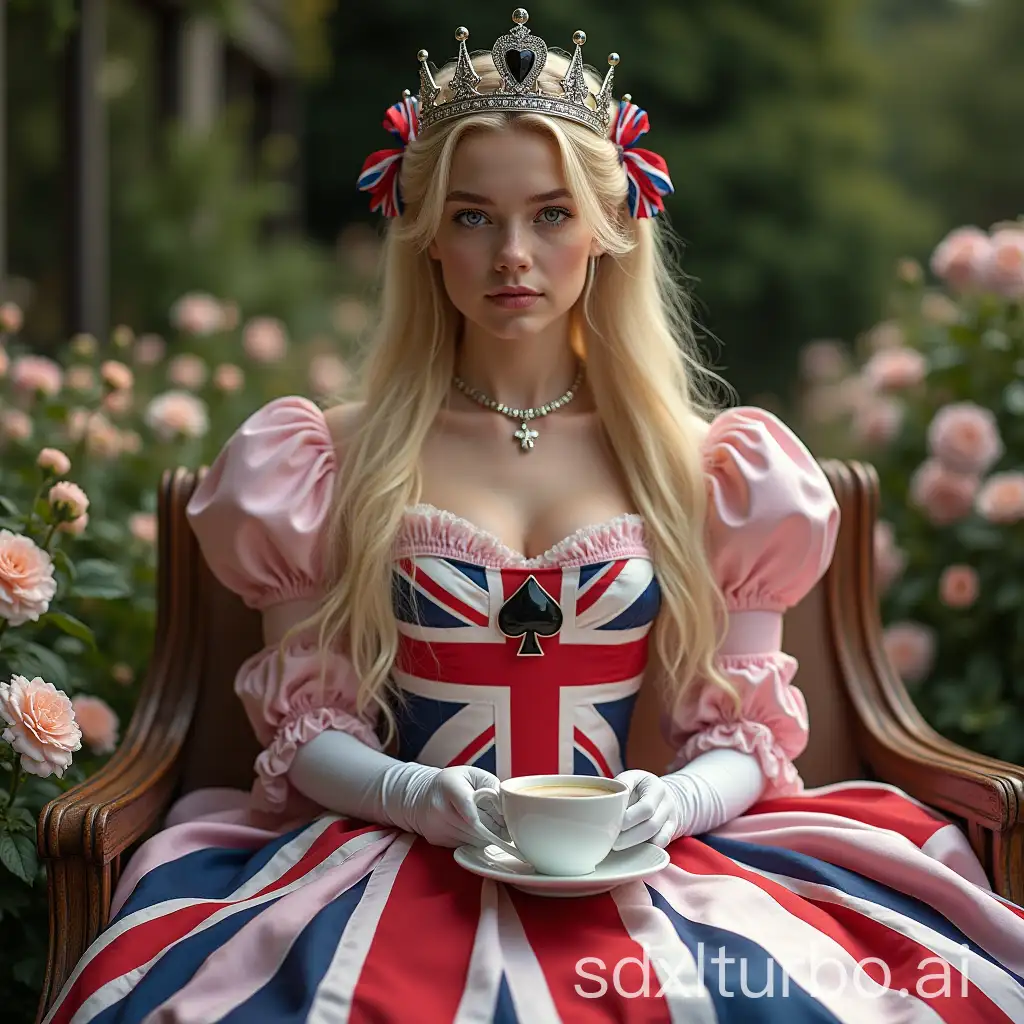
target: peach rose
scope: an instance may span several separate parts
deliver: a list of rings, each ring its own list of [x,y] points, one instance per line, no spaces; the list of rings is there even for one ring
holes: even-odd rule
[[[877,324],[868,331],[865,337],[866,346],[869,352],[874,353],[881,351],[905,347],[906,342],[905,333],[899,324],[893,321],[884,321]]]
[[[96,383],[95,373],[91,367],[83,365],[74,365],[68,369],[65,380],[67,387],[73,390],[80,391],[89,391],[93,389]]]
[[[959,307],[947,296],[939,292],[929,292],[921,298],[921,313],[925,320],[937,324],[947,326],[958,323],[961,315]]]
[[[36,462],[39,467],[52,473],[57,476],[64,476],[71,470],[71,462],[67,455],[59,449],[48,447],[42,449],[38,454]]]
[[[29,393],[41,393],[47,396],[57,395],[63,386],[63,372],[58,363],[46,357],[34,355],[24,355],[14,361],[10,374],[11,383],[18,390]]]
[[[951,565],[944,570],[939,580],[939,592],[941,601],[950,608],[961,609],[967,608],[974,604],[978,596],[980,588],[979,578],[976,570],[967,565]]]
[[[1,409],[0,414],[0,436],[6,439],[18,442],[30,439],[34,430],[33,422],[26,412],[19,409]]]
[[[166,352],[166,344],[163,338],[155,334],[146,334],[138,338],[133,350],[133,359],[136,364],[142,366],[152,366],[161,362]]]
[[[0,345],[0,379],[3,379],[7,374],[10,363],[9,357],[5,348]]]
[[[979,481],[976,477],[952,471],[936,459],[930,458],[920,465],[911,477],[909,489],[910,502],[923,512],[930,522],[938,526],[948,525],[964,518],[970,513],[978,490]]]
[[[16,333],[21,330],[23,323],[23,314],[21,309],[16,303],[9,301],[0,304],[0,331],[7,333]]]
[[[168,365],[167,372],[168,381],[173,385],[191,390],[198,390],[206,382],[208,375],[208,368],[203,359],[193,353],[182,353],[172,359]]]
[[[901,347],[881,349],[873,354],[864,367],[864,375],[874,388],[880,391],[902,391],[915,387],[923,381],[927,372],[927,362],[923,354],[914,349],[905,346]]]
[[[873,544],[876,574],[876,583],[879,593],[884,593],[904,572],[907,560],[906,553],[896,544],[895,533],[891,523],[884,520],[878,520],[875,525],[873,537]]]
[[[221,303],[210,294],[196,292],[184,295],[173,305],[170,318],[175,327],[188,334],[199,336],[207,336],[225,329],[225,316]]]
[[[150,513],[138,512],[130,516],[128,522],[129,531],[135,539],[147,544],[152,544],[156,543],[158,526],[156,516]]]
[[[101,404],[104,410],[114,416],[123,416],[132,410],[135,401],[134,392],[130,390],[113,390],[104,396]]]
[[[990,240],[990,249],[982,271],[986,286],[992,291],[1004,298],[1014,301],[1024,298],[1024,228],[1007,228],[994,233]]]
[[[100,375],[108,386],[117,391],[123,391],[131,389],[134,383],[134,377],[132,371],[125,364],[115,360],[107,360],[100,366]]]
[[[112,677],[117,684],[125,687],[131,685],[135,677],[133,669],[126,663],[120,662],[114,664],[111,668],[111,673]]]
[[[95,753],[103,755],[113,753],[118,744],[120,723],[117,715],[107,703],[98,697],[87,695],[77,695],[70,700],[85,744]]]
[[[981,516],[990,522],[1000,524],[1011,524],[1024,520],[1024,472],[1010,471],[991,475],[985,482],[977,496],[976,509]]]
[[[47,610],[56,590],[53,563],[48,553],[36,545],[31,538],[0,529],[0,618],[8,620],[11,626],[19,626],[29,621],[37,621]]]
[[[957,291],[964,291],[984,284],[986,267],[991,247],[989,236],[977,227],[968,226],[955,229],[948,234],[935,250],[931,258],[931,269],[935,275]]]
[[[59,523],[57,526],[57,531],[73,536],[79,536],[83,534],[88,526],[89,518],[88,513],[83,514],[72,520]]]
[[[265,363],[279,362],[287,352],[288,340],[283,324],[278,319],[267,317],[255,317],[246,324],[243,333],[243,346],[247,355],[256,362]]]
[[[37,677],[30,680],[15,674],[9,683],[0,683],[0,716],[8,725],[1,735],[21,757],[21,766],[26,772],[44,778],[54,774],[60,777],[72,762],[72,754],[81,748],[82,733],[77,724],[71,701],[66,694]]]
[[[883,636],[883,645],[889,660],[900,677],[906,684],[915,684],[924,679],[930,671],[934,662],[936,640],[934,631],[929,627],[919,623],[907,621],[894,623],[885,630]]]
[[[803,348],[800,354],[800,370],[804,379],[813,383],[833,381],[843,376],[849,368],[849,361],[844,347],[841,342],[829,339],[822,339],[811,342]]]
[[[852,426],[853,433],[861,443],[876,447],[887,444],[899,434],[904,418],[904,409],[901,403],[891,398],[874,396],[855,411]]]
[[[361,334],[369,325],[371,321],[371,310],[364,301],[354,297],[343,297],[335,305],[332,319],[336,330],[343,335],[354,336]]]
[[[928,428],[927,437],[930,453],[948,468],[957,472],[971,474],[983,474],[1002,456],[1004,449],[994,414],[988,409],[969,401],[963,401],[944,406],[936,412]]]
[[[323,354],[315,356],[311,361],[309,368],[309,379],[311,387],[316,394],[325,397],[337,395],[343,390],[349,381],[350,375],[348,368],[340,357],[332,354]]]
[[[54,512],[68,520],[73,520],[84,514],[89,506],[89,499],[83,490],[75,483],[68,481],[59,481],[52,486],[48,493],[48,501]]]
[[[152,399],[144,414],[145,423],[163,440],[168,441],[180,436],[195,438],[203,437],[210,427],[206,405],[194,395],[186,391],[172,390],[159,395]]]
[[[244,387],[245,379],[243,370],[236,365],[226,363],[216,367],[213,376],[213,384],[216,389],[225,393],[236,393]]]

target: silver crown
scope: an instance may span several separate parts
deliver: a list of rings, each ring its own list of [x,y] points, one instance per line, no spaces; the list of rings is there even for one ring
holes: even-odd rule
[[[419,122],[421,131],[440,121],[482,111],[534,111],[568,119],[589,127],[598,134],[607,136],[610,126],[609,107],[614,69],[619,64],[619,54],[611,53],[608,57],[609,67],[599,93],[592,94],[585,76],[581,47],[586,43],[586,32],[578,31],[572,36],[575,49],[568,69],[561,81],[562,95],[541,92],[538,82],[547,60],[548,48],[544,40],[527,30],[528,12],[518,7],[511,17],[516,26],[495,41],[490,52],[501,82],[496,90],[482,94],[477,88],[481,79],[475,70],[466,45],[470,32],[464,27],[458,27],[454,36],[460,45],[456,66],[447,88],[448,98],[441,103],[442,88],[438,86],[427,63],[428,51],[420,50],[418,54],[420,65]]]

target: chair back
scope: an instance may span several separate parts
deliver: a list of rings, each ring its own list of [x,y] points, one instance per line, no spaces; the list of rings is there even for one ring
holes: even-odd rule
[[[253,764],[260,748],[232,687],[240,665],[262,647],[261,617],[215,579],[190,532],[179,545],[163,545],[161,572],[187,574],[190,566],[198,565],[200,615],[196,617],[202,634],[194,639],[203,648],[195,714],[183,755],[181,793],[210,785],[248,789],[253,779]],[[836,654],[837,630],[843,629],[841,611],[835,605],[847,589],[829,586],[842,561],[858,555],[851,545],[840,543],[837,557],[827,575],[800,604],[785,615],[783,648],[800,662],[796,682],[806,697],[811,725],[809,746],[796,763],[808,787],[864,777],[865,767],[857,751],[850,700]],[[661,773],[673,755],[661,734],[660,706],[653,693],[640,693],[626,752],[630,766]],[[836,473],[832,477],[844,518],[839,540],[852,528]],[[185,504],[194,487],[177,487],[175,501]],[[183,508],[171,509],[170,515],[182,515]]]

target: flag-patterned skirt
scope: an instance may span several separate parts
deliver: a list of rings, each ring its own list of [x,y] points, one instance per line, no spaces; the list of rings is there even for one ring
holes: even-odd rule
[[[1024,911],[992,893],[961,831],[890,785],[843,783],[761,803],[715,832],[673,842],[669,867],[603,895],[569,899],[538,897],[471,874],[456,865],[451,852],[406,833],[327,815],[281,835],[211,816],[168,827],[140,849],[118,887],[113,920],[77,966],[46,1024],[298,1024],[302,1022],[587,1024],[675,1022],[679,1024],[1010,1024],[1024,1021]]]

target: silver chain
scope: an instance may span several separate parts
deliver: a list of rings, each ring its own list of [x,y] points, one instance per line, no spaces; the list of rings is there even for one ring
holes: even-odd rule
[[[469,387],[458,375],[453,375],[453,383],[460,392],[483,407],[519,421],[522,425],[513,435],[513,439],[519,441],[521,449],[525,452],[533,449],[539,433],[530,426],[531,421],[547,415],[567,405],[575,396],[584,378],[584,366],[581,361],[576,377],[568,389],[556,399],[540,406],[523,409],[511,407],[488,396],[478,389]]]

